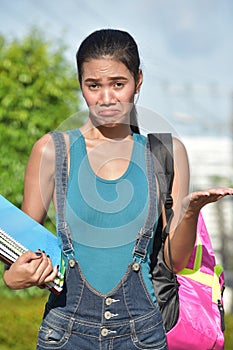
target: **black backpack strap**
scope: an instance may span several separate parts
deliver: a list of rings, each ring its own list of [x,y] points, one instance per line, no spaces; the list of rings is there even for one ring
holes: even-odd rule
[[[168,236],[168,245],[169,259],[172,268],[172,258],[170,244],[170,239],[169,235],[170,225],[173,215],[173,211],[172,206],[173,206],[172,189],[174,174],[173,148],[172,135],[169,133],[153,133],[148,135],[152,156],[154,164],[154,169],[159,187],[160,195],[160,210],[162,210],[162,206],[164,206],[166,218],[166,225],[164,229],[163,228],[162,215],[160,215],[157,232],[161,231],[161,237],[155,237],[154,251],[153,254],[157,255],[159,251],[167,236]],[[154,260],[152,256],[152,262]]]
[[[169,233],[171,220],[173,216],[173,212],[172,205],[173,201],[171,197],[174,173],[172,138],[170,134],[153,134],[149,136],[151,144],[151,149],[153,156],[155,173],[157,177],[157,182],[160,189],[160,196],[161,208],[163,205],[166,216],[166,225],[164,230],[163,228],[162,215],[160,215],[160,219],[157,226],[154,238],[153,247],[153,251],[151,255],[151,272],[155,295],[163,318],[163,322],[166,332],[172,329],[176,325],[179,315],[179,283],[174,272],[172,259],[170,237]],[[169,260],[171,269],[168,268],[164,259],[164,244],[167,236]]]
[[[156,179],[152,154],[148,137],[147,137],[145,150],[146,162],[146,170],[148,185],[148,213],[145,221],[143,227],[139,230],[134,249],[133,253],[135,259],[139,259],[139,261],[144,260],[146,257],[150,241],[154,234],[154,229],[156,221],[157,223],[159,210],[158,207],[158,202],[157,200],[158,196],[157,192]]]
[[[157,179],[159,185],[160,195],[161,200],[164,205],[166,214],[167,228],[171,221],[173,214],[172,205],[173,207],[173,199],[171,195],[174,176],[173,146],[172,137],[171,133],[154,133],[148,135],[149,141],[154,163],[154,168]]]

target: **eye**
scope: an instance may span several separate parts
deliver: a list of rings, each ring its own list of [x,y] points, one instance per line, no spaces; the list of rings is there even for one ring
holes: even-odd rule
[[[92,83],[90,84],[89,85],[89,89],[94,90],[95,90],[100,86],[96,83]]]
[[[115,82],[114,85],[116,88],[121,88],[125,85],[121,82]]]

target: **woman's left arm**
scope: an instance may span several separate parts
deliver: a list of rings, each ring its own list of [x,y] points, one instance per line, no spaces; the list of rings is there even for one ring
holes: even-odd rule
[[[197,223],[200,210],[207,204],[217,201],[227,195],[233,195],[233,188],[216,188],[203,191],[195,192],[189,194],[189,184],[190,178],[187,152],[182,142],[174,138],[173,142],[174,164],[174,178],[172,194],[173,198],[173,204],[174,216],[172,220],[170,229],[171,245],[173,264],[174,271],[177,272],[184,268],[187,264],[195,244]],[[169,262],[167,242],[165,243],[165,260],[169,267],[170,266]]]

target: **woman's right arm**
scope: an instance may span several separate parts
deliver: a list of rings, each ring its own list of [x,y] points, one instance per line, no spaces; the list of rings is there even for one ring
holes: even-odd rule
[[[33,147],[26,169],[24,181],[24,193],[22,206],[22,210],[29,215],[35,220],[42,224],[43,224],[51,201],[53,197],[55,184],[54,180],[55,164],[55,152],[54,145],[52,140],[51,135],[47,134],[37,141]]]
[[[32,150],[26,169],[24,183],[24,194],[22,206],[22,210],[35,220],[42,224],[43,224],[52,198],[54,194],[54,172],[55,154],[53,142],[50,135],[46,134],[36,142]],[[41,286],[48,282],[54,281],[57,271],[57,267],[52,268],[51,260],[42,252],[34,252],[28,251],[28,252],[19,257],[4,274],[4,280],[7,286],[12,289],[20,289],[32,286]]]

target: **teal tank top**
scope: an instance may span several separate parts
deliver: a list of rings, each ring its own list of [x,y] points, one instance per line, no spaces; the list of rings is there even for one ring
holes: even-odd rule
[[[66,216],[71,232],[75,253],[75,257],[79,264],[83,274],[89,284],[100,293],[106,294],[114,288],[122,278],[133,259],[133,250],[137,234],[145,222],[148,210],[148,185],[146,175],[145,146],[146,138],[138,134],[133,134],[134,143],[130,162],[126,171],[121,177],[115,180],[106,180],[97,176],[92,169],[87,156],[85,140],[79,129],[68,131],[70,142],[70,168],[68,182],[66,210]],[[151,297],[155,301],[150,272],[150,252],[152,245],[151,241],[146,259],[142,266],[144,280]]]

